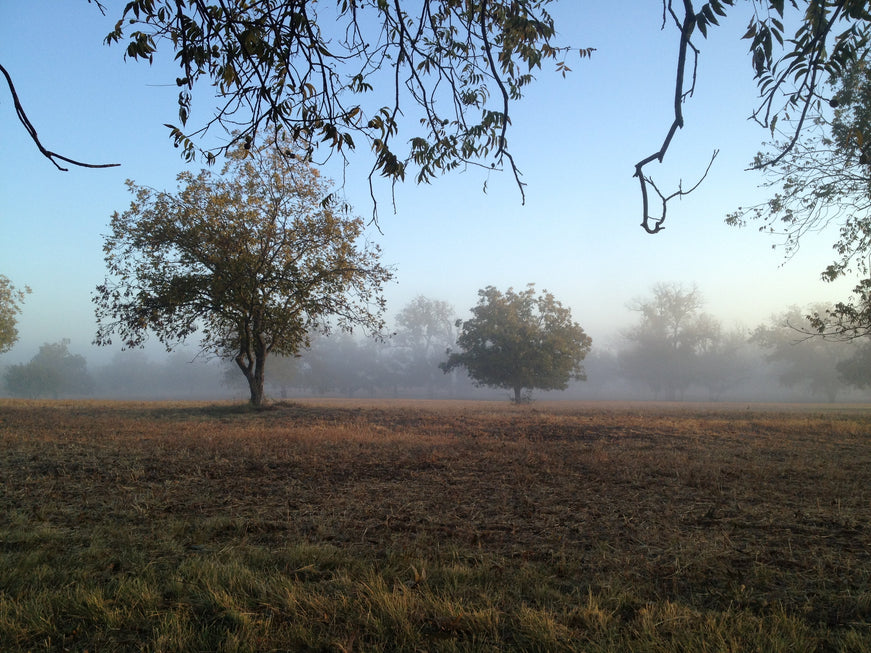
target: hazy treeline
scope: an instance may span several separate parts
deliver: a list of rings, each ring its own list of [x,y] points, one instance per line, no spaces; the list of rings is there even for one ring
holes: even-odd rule
[[[535,392],[538,398],[697,400],[716,401],[862,401],[868,398],[867,386],[871,385],[871,344],[863,340],[835,341],[808,336],[805,316],[826,307],[790,308],[753,329],[729,329],[706,312],[698,289],[661,284],[654,287],[650,296],[631,305],[639,319],[612,340],[620,343],[608,349],[594,345],[584,364],[588,380],[575,382],[564,392]],[[334,331],[329,337],[313,332],[310,347],[295,357],[269,359],[266,376],[268,394],[275,399],[308,396],[452,398],[507,398],[507,391],[479,388],[460,370],[445,374],[437,366],[447,358],[446,349],[455,347],[458,330],[456,310],[445,302],[419,297],[397,314],[392,332],[377,340]],[[117,352],[108,363],[90,367],[83,356],[68,352],[69,340],[44,345],[31,361],[2,369],[3,391],[10,397],[83,397],[153,399],[245,398],[246,380],[233,363],[198,358],[195,352],[176,352],[157,361],[140,350]]]

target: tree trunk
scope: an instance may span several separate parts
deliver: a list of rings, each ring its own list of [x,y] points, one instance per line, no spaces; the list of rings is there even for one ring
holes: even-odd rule
[[[249,385],[250,395],[250,403],[253,407],[258,408],[262,407],[264,396],[265,362],[266,356],[265,351],[256,351],[254,361],[242,354],[236,357],[237,364],[242,371]]]
[[[263,377],[257,378],[257,374],[255,373],[248,378],[250,393],[250,404],[254,407],[259,408],[262,406],[264,397],[264,382]]]
[[[518,386],[514,386],[514,403],[516,404],[520,404],[521,402],[521,395],[522,387]]]

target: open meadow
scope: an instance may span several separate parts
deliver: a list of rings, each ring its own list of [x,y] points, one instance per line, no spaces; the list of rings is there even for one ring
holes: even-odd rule
[[[871,651],[871,409],[860,407],[570,403],[431,402],[309,400],[276,404],[260,412],[233,404],[0,401],[0,651]]]

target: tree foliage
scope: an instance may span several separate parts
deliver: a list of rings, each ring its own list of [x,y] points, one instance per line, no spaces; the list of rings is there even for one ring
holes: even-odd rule
[[[501,166],[506,160],[522,192],[523,185],[507,141],[512,103],[522,98],[535,70],[548,60],[565,76],[569,47],[555,44],[557,27],[547,9],[553,0],[422,0],[410,9],[396,0],[339,0],[323,3],[301,0],[210,4],[180,0],[131,0],[107,42],[126,42],[127,57],[151,60],[161,41],[171,41],[180,67],[179,126],[170,126],[172,137],[189,158],[198,150],[191,137],[216,124],[244,125],[238,137],[250,141],[269,128],[283,128],[312,149],[323,143],[329,152],[352,149],[361,137],[375,154],[372,173],[403,180],[409,163],[415,165],[417,181],[428,181],[445,170],[470,163]],[[758,82],[761,102],[752,115],[761,126],[773,127],[779,118],[798,113],[796,135],[802,131],[807,113],[817,105],[821,82],[841,70],[866,45],[871,17],[864,0],[753,0],[753,14],[743,38],[750,42],[751,69]],[[699,52],[696,35],[703,37],[734,9],[735,0],[662,0],[663,28],[672,23],[678,40],[673,119],[659,150],[640,160],[635,167],[643,201],[642,227],[655,234],[664,226],[668,201],[693,190],[660,191],[647,171],[649,165],[662,161],[678,128],[684,127],[683,104],[695,89]],[[200,127],[187,129],[194,86],[202,79],[218,87],[220,103],[214,118]],[[415,116],[420,127],[400,140],[401,115]],[[662,212],[655,216],[650,208],[649,188],[659,197]],[[792,35],[785,31],[790,21],[799,25]],[[580,48],[580,57],[590,56],[594,48]]]
[[[0,274],[0,354],[8,352],[18,340],[17,315],[21,313],[21,307],[26,295],[32,291],[27,286],[22,290],[18,290],[6,276]]]
[[[209,162],[242,142],[250,146],[282,130],[311,156],[345,155],[363,142],[373,155],[369,178],[379,175],[403,181],[410,166],[418,182],[428,182],[443,172],[468,164],[510,168],[522,193],[524,185],[507,141],[515,102],[522,98],[536,71],[549,61],[565,76],[570,48],[556,42],[557,26],[548,10],[555,0],[420,0],[412,4],[393,0],[233,0],[129,0],[104,42],[122,45],[125,57],[152,62],[160,50],[170,50],[178,67],[178,124],[168,125],[173,142],[189,160],[200,154]],[[742,38],[749,41],[750,69],[758,84],[760,99],[751,116],[766,129],[792,121],[793,128],[778,151],[756,162],[761,167],[778,163],[793,147],[819,104],[823,83],[840,73],[867,47],[871,14],[864,0],[751,0],[752,17]],[[736,0],[662,0],[662,28],[672,26],[678,44],[673,87],[673,116],[659,149],[640,159],[633,167],[642,195],[642,227],[651,234],[663,230],[669,201],[689,193],[699,185],[664,192],[655,184],[648,167],[663,161],[677,131],[685,125],[684,104],[694,94],[700,54],[698,42],[735,10]],[[19,118],[40,150],[61,169],[59,162],[96,167],[55,154],[43,146],[18,99],[11,76],[2,66]],[[206,101],[203,87],[215,89],[207,121],[189,125],[194,99]],[[212,148],[199,138],[214,127],[222,128],[233,137]],[[575,50],[580,57],[591,57],[594,47]],[[107,9],[100,0],[90,0],[104,13]]]
[[[508,147],[509,103],[520,98],[533,77],[532,72],[550,59],[564,72],[566,48],[556,47],[554,22],[546,9],[552,0],[488,0],[482,1],[426,0],[410,4],[392,0],[336,0],[328,3],[309,0],[271,0],[212,3],[182,0],[132,0],[105,42],[125,44],[125,57],[151,61],[162,44],[171,44],[179,69],[179,123],[168,127],[175,143],[189,160],[201,152],[209,161],[237,143],[255,143],[280,128],[312,157],[347,152],[363,142],[375,154],[371,174],[404,180],[409,163],[414,165],[416,181],[427,182],[444,171],[469,163],[501,165],[506,160],[517,175]],[[203,82],[217,87],[218,109],[205,124],[188,125],[196,86]],[[196,139],[215,125],[239,130],[230,143],[202,151]],[[397,134],[416,122],[420,127],[401,139]]]
[[[748,208],[740,208],[727,218],[727,223],[740,226],[756,221],[760,231],[781,236],[787,258],[792,256],[809,234],[831,229],[838,233],[834,244],[835,260],[822,271],[822,279],[832,281],[844,276],[854,276],[858,279],[853,298],[812,317],[807,326],[819,333],[844,337],[854,337],[871,333],[871,191],[871,63],[866,56],[855,64],[846,66],[833,84],[829,111],[815,115],[813,126],[789,153],[768,170],[766,186],[777,189],[767,202]],[[770,155],[759,154],[757,161]]]
[[[759,158],[757,168],[774,164],[789,153],[805,127],[807,115],[820,106],[820,89],[826,80],[837,75],[866,48],[871,28],[871,15],[864,0],[766,0],[751,0],[754,10],[747,29],[742,38],[751,42],[750,49],[753,72],[759,88],[760,102],[751,116],[760,125],[773,131],[779,119],[795,117],[793,133],[771,157]],[[683,103],[694,93],[700,52],[693,39],[697,31],[706,39],[709,27],[719,25],[719,19],[726,16],[735,4],[734,0],[711,0],[698,6],[691,0],[663,0],[663,26],[670,20],[680,34],[674,93],[674,118],[660,148],[637,163],[635,174],[640,183],[643,205],[642,227],[650,234],[663,230],[669,201],[692,192],[701,182],[686,190],[681,186],[667,195],[660,190],[644,169],[652,163],[662,162],[678,129],[684,126]],[[659,215],[651,214],[649,186],[660,199]],[[792,21],[799,26],[791,36],[784,27]],[[692,56],[691,74],[687,67],[690,52]],[[715,150],[707,170],[718,154]],[[682,4],[682,11],[674,7]]]
[[[700,340],[696,355],[696,363],[692,378],[695,384],[706,390],[711,401],[720,401],[726,393],[747,381],[758,355],[757,351],[748,342],[748,335],[745,330],[738,328],[725,331],[717,320],[710,318],[701,324],[706,324],[707,335]]]
[[[107,346],[116,332],[126,348],[140,346],[151,332],[169,348],[199,332],[201,349],[237,363],[249,383],[252,404],[261,405],[267,355],[293,355],[307,343],[309,329],[336,326],[350,331],[355,325],[378,332],[385,303],[379,292],[392,273],[380,263],[380,248],[359,242],[363,234],[363,221],[348,214],[348,208],[330,201],[329,185],[310,164],[288,154],[287,145],[281,142],[249,152],[241,148],[231,153],[220,177],[205,170],[196,175],[185,171],[178,176],[179,190],[173,195],[128,183],[135,198],[126,212],[113,214],[103,249],[109,275],[94,297],[99,328],[94,342]]]
[[[871,387],[871,342],[866,341],[855,347],[849,356],[841,359],[836,366],[839,377],[845,384],[862,389]]]
[[[56,343],[47,343],[41,346],[39,352],[26,364],[13,365],[7,369],[4,378],[7,391],[14,396],[30,398],[48,397],[57,398],[63,395],[87,395],[93,392],[94,382],[87,370],[87,362],[83,356],[72,354],[68,351],[69,339],[64,339]]]
[[[571,312],[545,290],[537,297],[533,283],[523,291],[515,292],[511,287],[504,293],[492,286],[479,290],[479,303],[471,309],[473,319],[457,322],[460,332],[457,342],[459,352],[449,352],[448,360],[440,365],[444,373],[458,367],[464,367],[477,384],[514,390],[514,402],[521,402],[523,389],[564,390],[571,379],[584,380],[585,376],[582,361],[591,348],[592,340],[577,323],[572,321]]]

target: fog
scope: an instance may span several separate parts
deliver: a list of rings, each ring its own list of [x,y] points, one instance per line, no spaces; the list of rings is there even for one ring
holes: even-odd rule
[[[662,29],[659,3],[638,3],[626,12],[614,12],[612,3],[555,4],[564,42],[598,48],[595,59],[576,63],[568,78],[543,70],[526,98],[513,109],[511,142],[527,188],[522,202],[514,178],[487,167],[457,170],[428,185],[378,186],[380,223],[366,235],[382,247],[384,263],[396,269],[396,282],[387,288],[389,334],[398,331],[396,316],[417,295],[450,303],[456,318],[467,319],[478,289],[492,284],[503,290],[533,282],[555,294],[594,341],[585,365],[588,378],[563,392],[533,393],[536,398],[817,401],[866,400],[866,391],[839,378],[838,361],[854,357],[848,344],[820,354],[812,342],[765,350],[746,340],[759,327],[797,303],[806,311],[812,302],[846,300],[856,279],[824,284],[819,275],[830,264],[837,226],[806,236],[800,251],[785,263],[778,236],[724,226],[727,213],[768,199],[760,177],[744,171],[768,135],[745,118],[757,102],[757,87],[750,74],[736,74],[737,64],[746,65],[745,16],[737,15],[706,39],[698,83],[685,108],[687,120],[656,177],[671,190],[700,176],[715,149],[720,152],[703,185],[669,209],[668,229],[653,238],[638,228],[640,200],[633,164],[661,143],[673,115],[673,34]],[[0,241],[0,271],[18,287],[31,286],[19,320],[19,343],[0,357],[0,393],[12,395],[4,382],[8,368],[30,365],[43,346],[68,340],[69,371],[39,380],[49,362],[18,370],[19,389],[42,396],[156,399],[248,399],[243,375],[230,364],[199,355],[195,339],[170,355],[155,341],[140,353],[90,347],[96,329],[90,297],[106,272],[101,250],[109,216],[130,204],[125,178],[159,189],[173,189],[176,173],[189,168],[168,141],[163,123],[177,120],[175,66],[135,66],[101,44],[115,20],[71,3],[6,3],[0,43],[5,67],[16,70],[16,85],[46,143],[82,158],[122,162],[120,169],[56,171],[46,162],[18,121],[11,103],[0,103],[0,131],[6,155],[0,194],[4,236]],[[411,342],[390,336],[382,343],[333,337],[286,364],[270,361],[266,374],[268,396],[276,398],[318,394],[387,397],[466,397],[507,399],[508,391],[476,387],[460,373],[445,376],[437,367],[450,340],[424,353]],[[659,281],[697,282],[705,300],[702,311],[718,321],[722,339],[706,336],[672,361],[653,347],[637,351],[628,335],[639,316],[628,307]],[[346,169],[338,157],[322,172],[340,182],[344,198],[364,217],[372,212],[367,164]],[[41,43],[38,57],[23,43]]]
[[[835,342],[807,336],[801,329],[804,316],[826,306],[771,307],[771,319],[755,325],[735,325],[704,310],[711,303],[693,286],[661,284],[626,306],[627,321],[586,332],[593,337],[593,348],[584,361],[586,381],[571,381],[566,391],[532,391],[532,400],[639,400],[761,402],[866,402],[869,398],[865,373],[869,347],[859,342]],[[447,359],[446,349],[456,347],[455,319],[469,319],[469,313],[435,297],[418,296],[415,301],[432,302],[446,307],[438,325],[423,323],[398,307],[388,317],[388,329],[378,338],[334,332],[328,336],[313,332],[311,346],[296,357],[269,359],[266,370],[266,394],[271,400],[311,397],[474,399],[509,401],[510,390],[477,386],[462,370],[444,374],[437,365]],[[61,338],[41,346],[21,342],[9,353],[0,357],[0,395],[39,398],[84,398],[130,400],[219,400],[248,401],[248,386],[236,363],[205,354],[189,343],[170,352],[154,341],[144,349],[124,351],[117,347],[98,348],[84,345],[84,330],[68,325],[67,332],[83,336],[78,340]],[[656,290],[698,295],[698,302],[682,319],[681,326],[668,336],[640,310],[646,301],[652,301]],[[571,306],[574,320],[585,326],[582,312]]]

